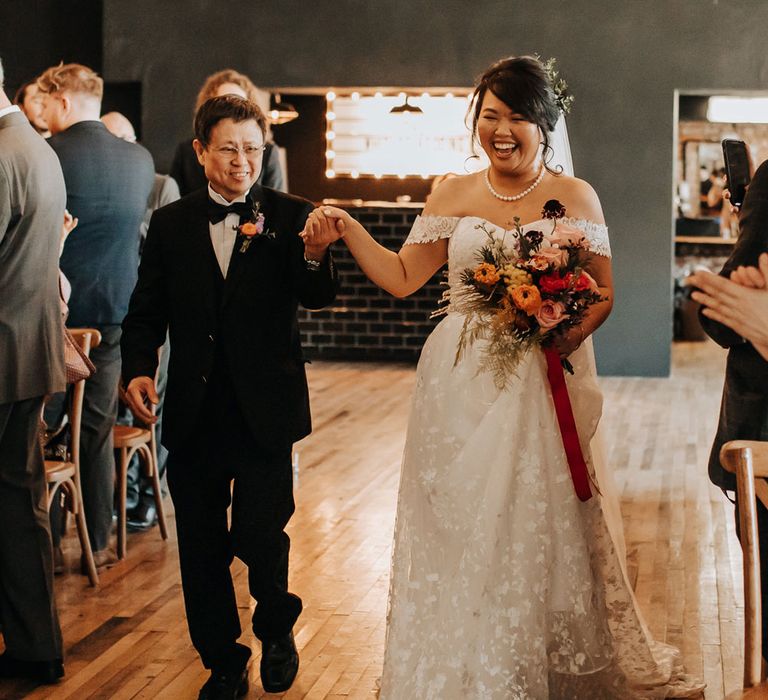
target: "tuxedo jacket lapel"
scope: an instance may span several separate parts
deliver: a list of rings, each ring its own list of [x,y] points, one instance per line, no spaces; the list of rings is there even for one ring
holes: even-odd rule
[[[195,284],[203,285],[202,295],[205,301],[206,308],[212,317],[217,316],[217,308],[221,298],[224,281],[211,241],[209,223],[206,212],[207,194],[189,210],[189,239],[194,262],[190,269],[190,274],[195,276]],[[199,270],[199,276],[191,270]]]

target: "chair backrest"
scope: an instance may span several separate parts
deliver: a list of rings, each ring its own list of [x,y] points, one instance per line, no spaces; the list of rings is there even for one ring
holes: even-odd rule
[[[82,414],[85,386],[86,379],[74,383],[68,408],[70,427],[70,460],[79,466],[79,457]],[[91,350],[99,345],[101,341],[101,334],[97,329],[83,328],[68,329],[86,356],[90,355]]]
[[[743,554],[745,610],[744,679],[744,687],[748,688],[759,684],[762,679],[761,667],[762,659],[762,621],[759,537],[757,524],[756,479],[768,478],[768,442],[738,440],[726,443],[721,449],[720,460],[723,468],[736,475],[737,487],[737,500],[739,507],[739,533]],[[759,483],[759,488],[765,488],[764,482]]]

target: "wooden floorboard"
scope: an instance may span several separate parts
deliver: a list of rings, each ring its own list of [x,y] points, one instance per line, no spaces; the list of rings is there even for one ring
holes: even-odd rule
[[[602,378],[605,395],[603,436],[622,501],[630,576],[650,628],[656,636],[680,647],[688,670],[708,681],[707,700],[715,700],[738,688],[741,680],[743,607],[740,550],[734,534],[733,508],[707,480],[706,463],[716,423],[724,366],[724,353],[710,342],[680,344],[673,347],[673,373],[669,379]],[[295,630],[302,665],[296,683],[284,697],[299,700],[369,700],[375,696],[383,654],[390,551],[401,456],[414,379],[411,365],[317,363],[308,366],[314,413],[314,433],[298,445],[297,511],[291,523],[291,587],[304,599],[305,609]],[[56,687],[36,687],[28,683],[0,682],[0,698],[8,700],[109,698],[123,700],[193,700],[207,676],[187,638],[171,510],[171,539],[164,544],[156,530],[129,536],[128,559],[103,574],[99,589],[91,588],[79,573],[79,548],[73,532],[63,542],[69,572],[55,580],[66,647],[66,678]],[[247,630],[252,604],[248,597],[246,569],[237,561],[233,566],[243,628]],[[263,692],[258,677],[259,643],[246,631],[241,641],[254,649],[249,699],[276,697]]]

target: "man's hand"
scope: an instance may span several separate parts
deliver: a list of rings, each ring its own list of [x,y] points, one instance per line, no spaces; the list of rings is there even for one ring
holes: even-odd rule
[[[326,207],[312,211],[307,220],[305,227],[300,236],[304,241],[306,258],[316,260],[322,260],[329,245],[344,236],[345,226],[342,218],[329,217],[323,213],[324,209],[330,211],[331,208]],[[333,209],[333,211],[344,211]]]
[[[131,380],[126,390],[126,401],[134,416],[146,424],[154,424],[158,419],[147,406],[147,400],[154,405],[158,404],[159,400],[153,379],[147,376],[140,376]]]

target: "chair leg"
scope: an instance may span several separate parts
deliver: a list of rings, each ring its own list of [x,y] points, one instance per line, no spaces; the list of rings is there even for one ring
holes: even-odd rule
[[[161,534],[163,540],[167,540],[168,536],[167,525],[164,510],[163,498],[157,462],[157,453],[151,444],[148,451],[151,459],[151,474],[147,475],[152,477],[153,483],[154,498],[156,507],[159,526]]]
[[[75,519],[83,557],[85,561],[87,574],[92,586],[96,587],[99,583],[99,578],[93,555],[92,548],[88,534],[81,494],[78,489],[73,487],[71,497],[77,502],[72,505],[75,512]]]
[[[117,475],[118,501],[117,553],[118,559],[124,559],[126,555],[127,545],[127,528],[126,524],[127,518],[127,472],[129,457],[127,447],[120,447],[120,458]]]

